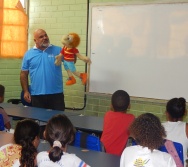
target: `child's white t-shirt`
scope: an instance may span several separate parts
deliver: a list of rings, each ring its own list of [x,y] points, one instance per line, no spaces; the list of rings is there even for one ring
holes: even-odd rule
[[[156,150],[151,151],[151,150],[146,147],[143,147],[139,145],[134,146],[126,147],[123,152],[121,156],[120,163],[120,167],[134,167],[132,166],[141,167],[176,167],[175,161],[174,160],[170,154]]]
[[[37,159],[37,163],[38,167],[45,167],[43,166],[48,167],[91,167],[88,165],[74,154],[69,154],[64,152],[61,158],[58,162],[54,162],[49,159],[48,152],[44,151],[39,153],[38,152]]]

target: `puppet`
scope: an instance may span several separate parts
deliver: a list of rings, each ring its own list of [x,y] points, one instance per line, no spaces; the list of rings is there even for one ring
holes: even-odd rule
[[[69,33],[69,34],[62,37],[62,40],[63,48],[58,56],[56,56],[56,60],[55,63],[57,66],[61,64],[63,59],[64,65],[64,67],[67,72],[69,78],[68,79],[66,83],[66,85],[72,85],[76,83],[76,79],[74,78],[73,74],[78,77],[82,80],[82,84],[85,85],[87,81],[87,73],[81,73],[76,70],[75,64],[77,57],[86,63],[90,64],[91,62],[90,58],[86,57],[87,56],[82,56],[79,52],[77,48],[80,43],[80,38],[78,34],[74,33]]]

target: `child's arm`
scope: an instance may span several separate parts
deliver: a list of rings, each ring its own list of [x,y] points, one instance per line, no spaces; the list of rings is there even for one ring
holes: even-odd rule
[[[10,129],[11,129],[10,119],[9,118],[7,114],[3,108],[1,108],[1,110],[0,114],[2,114],[5,128],[9,130]]]
[[[10,122],[6,122],[8,123],[4,123],[6,124],[4,125],[6,129],[10,130],[11,129],[11,125]]]
[[[89,58],[85,56],[80,55],[82,54],[76,53],[76,56],[80,59],[86,63],[91,64],[91,62],[90,58]]]

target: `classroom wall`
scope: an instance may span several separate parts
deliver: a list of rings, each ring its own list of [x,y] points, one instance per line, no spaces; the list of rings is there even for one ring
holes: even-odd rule
[[[0,84],[4,85],[5,87],[5,103],[8,99],[13,98],[17,98],[19,97],[21,92],[20,81],[19,76],[21,63],[21,59],[4,59],[0,58]]]
[[[69,32],[76,32],[80,35],[81,39],[81,43],[78,49],[79,49],[81,54],[86,55],[87,35],[87,0],[30,0],[29,15],[29,36],[28,45],[30,49],[34,45],[32,34],[33,30],[37,28],[44,28],[47,32],[50,38],[51,43],[61,46],[61,36]],[[66,107],[78,109],[84,108],[83,113],[87,115],[104,116],[105,112],[109,110],[110,104],[110,95],[106,96],[97,94],[86,94],[86,107],[84,106],[85,88],[81,83],[81,82],[77,77],[77,84],[69,87],[64,85],[64,90]],[[21,63],[21,59],[0,59],[0,83],[6,86],[5,102],[10,98],[19,98],[21,89],[19,78],[20,69]],[[155,100],[151,99],[133,98],[131,96],[131,108],[129,112],[134,114],[137,116],[143,113],[147,112],[151,112],[159,116],[162,121],[166,119],[164,114],[166,101]],[[140,3],[168,3],[181,2],[177,0],[111,0],[89,0],[90,3],[124,3],[133,4]],[[76,63],[77,70],[81,72],[85,70],[85,65],[82,61],[78,60],[77,65]],[[64,84],[67,78],[66,70],[62,70],[63,74]],[[188,2],[188,0],[184,0],[184,2]]]

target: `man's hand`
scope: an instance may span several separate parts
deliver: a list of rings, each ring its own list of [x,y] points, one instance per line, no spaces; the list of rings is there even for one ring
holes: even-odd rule
[[[62,57],[64,56],[60,54],[55,57],[56,61],[55,59],[55,64],[56,66],[60,66],[62,62]]]
[[[24,93],[24,98],[26,102],[31,103],[31,96],[29,92],[27,91],[25,92]]]

